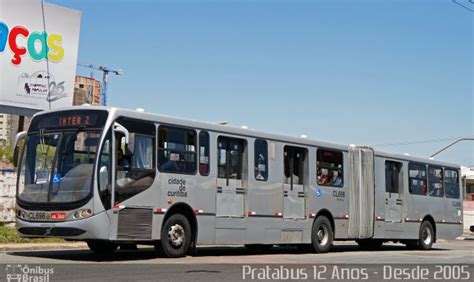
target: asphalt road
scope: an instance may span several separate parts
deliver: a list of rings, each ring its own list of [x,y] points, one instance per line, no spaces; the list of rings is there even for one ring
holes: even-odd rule
[[[0,264],[51,267],[56,271],[50,276],[50,281],[76,280],[105,281],[112,280],[117,281],[149,281],[153,280],[180,281],[184,280],[201,281],[236,281],[253,277],[243,275],[243,265],[265,268],[267,264],[274,268],[280,265],[290,268],[296,268],[294,273],[296,276],[299,267],[308,267],[308,278],[314,278],[312,272],[314,265],[326,265],[330,267],[329,272],[334,266],[356,268],[356,264],[364,264],[361,266],[373,272],[367,281],[377,281],[382,280],[374,274],[381,271],[383,265],[411,264],[414,266],[432,264],[444,265],[448,264],[463,265],[470,264],[469,270],[473,276],[474,254],[474,240],[455,240],[436,243],[431,251],[410,251],[400,244],[386,244],[378,251],[361,251],[354,242],[337,242],[329,254],[304,253],[291,247],[275,247],[270,250],[262,252],[253,252],[241,247],[199,247],[196,254],[184,258],[174,259],[157,258],[152,247],[141,246],[135,251],[118,251],[110,256],[96,256],[86,249],[7,252],[0,253]],[[5,269],[0,266],[0,282],[6,276]],[[436,266],[430,266],[433,273]],[[303,276],[298,279],[305,280]],[[266,270],[266,274],[272,273]]]

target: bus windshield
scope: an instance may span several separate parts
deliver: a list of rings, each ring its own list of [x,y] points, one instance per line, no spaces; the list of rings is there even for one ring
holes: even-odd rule
[[[65,126],[64,128],[58,127],[51,128],[45,127],[34,128],[30,127],[30,132],[27,137],[21,163],[18,190],[18,200],[32,203],[64,203],[80,201],[88,196],[92,190],[92,180],[94,164],[102,130],[97,129],[97,127],[89,128],[85,125],[81,125],[74,127],[67,122],[62,121]],[[46,121],[32,121],[32,126]],[[52,117],[60,122],[64,117],[58,119],[57,115]],[[73,118],[78,118],[76,113]]]

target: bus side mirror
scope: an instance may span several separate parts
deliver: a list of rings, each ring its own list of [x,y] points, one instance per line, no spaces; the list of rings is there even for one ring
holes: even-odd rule
[[[109,183],[108,182],[109,179],[108,170],[107,166],[102,166],[99,171],[99,176],[100,190],[103,191],[107,190],[108,188]]]
[[[119,133],[120,133],[125,136],[125,144],[129,144],[130,134],[128,130],[123,126],[120,124],[116,122],[115,122],[113,126],[114,132]]]
[[[27,132],[26,131],[22,131],[17,134],[15,140],[13,156],[13,164],[16,168],[18,165],[19,157],[21,152],[22,152],[24,145],[24,141],[26,137]]]

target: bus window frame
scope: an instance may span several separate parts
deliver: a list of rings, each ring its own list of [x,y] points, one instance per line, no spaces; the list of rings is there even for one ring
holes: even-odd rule
[[[443,171],[443,175],[444,193],[444,197],[448,199],[460,199],[462,195],[461,194],[461,187],[459,182],[460,180],[460,173],[459,169],[448,167],[444,167]],[[446,188],[446,171],[452,171],[456,172],[457,176],[457,183],[456,181],[458,193],[458,197],[447,197]]]
[[[199,159],[198,161],[199,153],[199,145],[198,143],[199,135],[196,129],[194,128],[170,124],[160,124],[157,129],[156,133],[157,135],[156,139],[157,144],[157,148],[156,152],[157,156],[157,168],[160,173],[166,173],[184,175],[198,175],[198,170]],[[188,131],[194,131],[194,138],[195,150],[194,152],[190,151],[184,151],[168,149],[160,147],[160,130],[163,128],[169,128]],[[160,163],[160,151],[180,151],[180,153],[190,154],[194,154],[194,158],[195,162],[194,167],[194,171],[190,173],[183,172],[169,171],[162,171]]]
[[[225,179],[228,186],[230,180],[245,181],[244,177],[248,177],[248,157],[246,157],[247,152],[248,140],[243,138],[236,137],[224,135],[219,135],[217,138],[216,148],[217,150],[217,179]],[[230,177],[231,168],[230,159],[230,147],[231,143],[237,143],[240,147],[238,152],[240,153],[239,160],[240,177],[234,178]],[[221,177],[219,173],[220,161],[221,151],[225,148],[220,148],[219,142],[225,142],[226,161],[225,166],[225,177]]]
[[[257,137],[254,141],[254,177],[256,181],[259,181],[264,182],[268,181],[269,175],[269,169],[268,154],[269,156],[268,149],[269,151],[268,141],[264,139],[258,138]],[[257,176],[258,168],[257,157],[257,142],[263,142],[261,143],[265,145],[266,152],[265,150],[265,157],[264,161],[265,163],[265,175],[262,179],[258,179]]]
[[[384,165],[385,163],[385,191],[386,193],[395,194],[402,194],[404,190],[403,177],[403,162],[391,160],[385,160]],[[395,164],[398,166],[399,164],[398,176],[397,174],[398,179],[397,192],[387,190],[387,164],[389,163]],[[394,188],[393,186],[392,189]]]
[[[211,150],[210,145],[210,135],[208,131],[206,130],[200,130],[197,139],[198,137],[198,165],[199,175],[206,177],[210,175],[211,167],[211,162],[210,158],[211,158],[210,154]],[[206,143],[204,147],[206,147],[207,151],[207,171],[205,174],[201,173],[201,169],[200,168],[202,163],[201,162],[201,146],[202,148],[201,139],[201,135],[205,135],[207,139],[207,145]]]
[[[413,195],[424,196],[428,196],[429,192],[428,179],[428,170],[427,166],[429,166],[425,163],[415,162],[409,162],[408,165],[408,178],[409,194]],[[426,192],[424,194],[418,193],[413,193],[412,184],[412,179],[423,180],[425,181],[426,188]],[[417,165],[424,166],[425,168],[425,176],[424,178],[418,177],[412,177],[410,176],[410,172],[412,169],[410,168],[412,164]]]
[[[433,197],[440,198],[444,198],[445,193],[444,184],[444,170],[442,166],[429,164],[427,166],[427,172],[428,184],[427,182],[428,190],[428,196]],[[430,168],[436,169],[440,169],[441,171],[441,180],[440,182],[442,186],[441,187],[442,195],[438,196],[434,195],[431,195],[431,190],[432,190],[431,186],[430,173]]]
[[[344,166],[344,152],[340,150],[330,148],[320,147],[316,149],[316,184],[319,186],[329,187],[340,188],[344,188],[345,183],[344,174],[345,169]],[[319,151],[327,151],[340,154],[341,156],[341,175],[342,181],[341,185],[321,184],[319,183],[318,176],[318,172],[319,168],[321,168],[318,163],[318,155]],[[324,168],[326,167],[321,167]]]
[[[157,171],[156,171],[158,163],[157,162],[157,132],[156,123],[152,121],[126,116],[117,116],[114,122],[117,122],[123,125],[129,132],[139,136],[143,136],[149,138],[154,139],[154,142],[151,142],[153,152],[152,153],[152,168],[140,168],[132,166],[132,159],[130,159],[130,163],[128,168],[118,166],[118,149],[117,145],[121,144],[121,138],[117,140],[117,133],[112,132],[113,137],[111,143],[112,141],[112,161],[113,165],[112,168],[113,172],[112,176],[113,188],[111,203],[114,205],[127,200],[151,188],[157,180]],[[134,171],[144,173],[142,172],[153,174],[153,180],[150,185],[141,191],[130,196],[124,199],[118,199],[117,188],[117,178],[119,170],[130,173]],[[146,124],[145,126],[154,127],[154,133],[147,132],[137,131],[132,130],[127,127],[127,122],[135,123],[139,123]],[[124,152],[124,156],[127,154]]]

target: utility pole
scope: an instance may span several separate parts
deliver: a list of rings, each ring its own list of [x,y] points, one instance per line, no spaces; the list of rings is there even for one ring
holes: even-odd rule
[[[82,64],[76,64],[79,66],[91,69],[100,71],[103,73],[102,84],[102,105],[106,106],[107,104],[107,90],[108,86],[109,74],[110,73],[117,75],[123,75],[123,71],[122,69],[118,69],[114,70],[104,66],[98,66]]]

